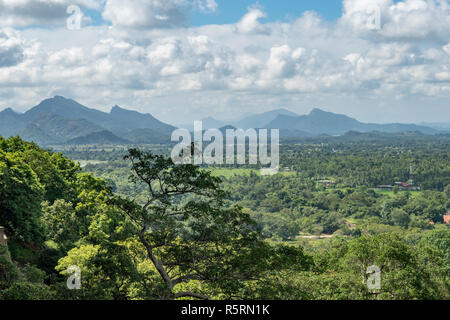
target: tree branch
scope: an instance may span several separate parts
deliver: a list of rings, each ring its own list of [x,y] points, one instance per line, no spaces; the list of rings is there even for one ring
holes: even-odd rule
[[[205,295],[199,294],[192,292],[182,292],[174,294],[172,298],[175,299],[186,297],[190,297],[195,298],[202,300],[210,300],[210,297],[209,297]]]

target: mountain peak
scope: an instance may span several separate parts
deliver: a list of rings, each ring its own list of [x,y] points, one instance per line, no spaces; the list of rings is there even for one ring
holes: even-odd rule
[[[10,108],[7,108],[0,112],[0,113],[7,114],[15,114],[13,115],[19,114],[13,110],[13,109],[9,107]]]
[[[323,114],[327,114],[330,113],[319,108],[314,108],[310,113],[310,115],[318,115]]]
[[[61,103],[70,101],[74,101],[72,100],[59,95],[56,95],[52,98],[45,99],[39,104],[52,103]]]
[[[112,113],[120,111],[124,111],[125,109],[120,107],[119,105],[114,105],[111,109],[110,113]]]
[[[48,98],[43,100],[39,103],[37,107],[41,106],[54,107],[65,107],[69,105],[81,105],[75,101],[71,99],[68,99],[62,96],[56,95],[52,98]],[[30,111],[34,108],[31,109],[27,111]]]
[[[110,114],[125,114],[137,116],[151,116],[151,114],[147,113],[141,113],[135,110],[132,110],[121,107],[118,105],[114,105],[111,109]]]
[[[296,114],[291,111],[285,108],[279,108],[277,109],[272,110],[270,111],[274,113],[285,114]]]

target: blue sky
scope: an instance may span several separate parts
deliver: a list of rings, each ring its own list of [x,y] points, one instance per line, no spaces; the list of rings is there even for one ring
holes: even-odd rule
[[[305,11],[313,10],[321,14],[320,15],[328,20],[336,19],[340,17],[342,10],[342,1],[338,0],[261,0],[257,1],[253,0],[216,0],[218,7],[217,12],[209,14],[204,14],[198,11],[194,14],[191,22],[194,25],[217,24],[227,24],[236,22],[247,12],[247,8],[256,5],[261,5],[268,14],[264,21],[291,20],[297,18]]]
[[[303,12],[312,10],[320,14],[324,19],[331,20],[338,19],[342,13],[342,1],[340,0],[245,0],[216,0],[218,7],[215,13],[206,13],[197,8],[193,13],[189,22],[190,26],[199,26],[213,24],[231,24],[239,21],[248,10],[249,7],[258,6],[262,8],[267,14],[267,18],[261,20],[262,22],[283,21],[291,21],[301,16]],[[94,10],[85,10],[84,15],[89,16],[96,26],[106,23],[102,20],[101,12]]]
[[[250,7],[258,6],[267,13],[267,17],[261,20],[261,22],[286,21],[288,22],[296,19],[306,11],[316,11],[324,20],[335,20],[342,16],[343,4],[341,0],[215,0],[218,6],[216,11],[211,13],[206,13],[197,8],[192,14],[189,23],[190,26],[199,26],[213,24],[231,24],[240,20]],[[99,25],[107,23],[102,20],[101,12],[94,10],[85,10],[84,14],[92,19],[95,25]],[[393,0],[395,4],[402,0]]]
[[[343,7],[341,0],[261,0],[257,1],[253,0],[216,0],[218,7],[217,12],[210,14],[204,14],[199,11],[195,12],[191,20],[192,25],[197,26],[211,24],[227,24],[234,23],[240,19],[247,11],[248,7],[260,4],[268,14],[267,18],[261,20],[265,22],[276,21],[289,21],[298,18],[303,12],[312,10],[320,14],[321,17],[327,20],[336,20],[342,15]],[[395,4],[402,0],[393,0]]]

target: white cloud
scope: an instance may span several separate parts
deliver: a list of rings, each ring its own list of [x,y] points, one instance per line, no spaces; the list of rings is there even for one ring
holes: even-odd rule
[[[62,65],[66,67],[74,66],[82,64],[85,59],[85,56],[82,48],[76,47],[73,48],[65,49],[58,51],[54,53],[49,56],[48,61],[49,64],[58,65]]]
[[[443,49],[448,55],[450,55],[450,43],[446,45],[443,47]]]
[[[394,3],[394,0],[344,0],[344,13],[340,20],[343,25],[348,27],[356,33],[369,35],[375,39],[379,40],[386,39],[407,39],[432,40],[439,41],[448,38],[450,27],[450,6],[448,0],[406,0]],[[374,28],[377,14],[379,15],[380,25]]]
[[[65,21],[68,17],[67,8],[71,5],[76,5],[81,7],[79,8],[100,9],[101,0],[0,0],[0,26],[22,27],[32,25],[46,26],[49,25],[65,27]]]
[[[214,0],[197,0],[198,7],[199,7],[201,11],[206,12],[214,12],[217,10],[218,6],[217,2]]]
[[[131,1],[127,0],[106,0],[102,16],[105,20],[109,21],[115,26],[130,28],[144,28],[148,29],[155,28],[171,28],[185,25],[192,11],[197,7],[204,13],[216,12],[218,6],[215,0],[135,0]]]
[[[108,0],[103,14],[112,21],[113,27],[104,26],[92,27],[73,32],[63,29],[33,29],[0,31],[0,97],[2,105],[30,107],[44,97],[59,94],[67,95],[92,106],[106,106],[116,104],[141,106],[141,111],[151,112],[166,119],[174,117],[179,121],[218,112],[233,114],[262,111],[262,108],[287,107],[299,112],[307,112],[312,105],[322,105],[341,112],[382,117],[397,105],[404,110],[415,110],[404,114],[428,114],[420,107],[425,98],[428,105],[439,105],[443,114],[449,116],[448,103],[450,96],[450,34],[442,32],[447,24],[448,10],[443,0],[439,6],[432,6],[433,1],[407,0],[395,3],[389,0],[375,0],[381,6],[382,30],[363,30],[367,19],[366,6],[375,1],[357,0],[344,0],[345,12],[338,22],[325,21],[315,12],[307,12],[291,22],[261,22],[265,14],[261,8],[253,7],[236,24],[195,27],[182,27],[194,4],[201,9],[200,2],[176,0],[162,1],[132,1]],[[422,13],[427,25],[419,24],[423,30],[409,29],[409,17]],[[380,103],[391,105],[383,113],[377,112]],[[205,10],[210,4],[211,12],[215,7],[212,2],[202,1]],[[189,11],[180,10],[185,4]]]
[[[270,49],[270,56],[267,62],[267,66],[266,75],[270,79],[283,78],[287,77],[294,74],[295,69],[291,59],[291,48],[286,45],[274,47]]]
[[[10,30],[0,30],[0,68],[9,67],[14,66],[22,62],[24,58],[24,51],[22,45],[22,41],[14,31]]]
[[[266,13],[257,7],[252,7],[248,9],[248,13],[236,24],[236,28],[238,32],[246,34],[266,34],[270,33],[270,29],[265,25],[261,24],[259,20],[267,17]]]
[[[184,24],[187,19],[187,1],[183,0],[135,0],[131,1],[125,0],[107,0],[105,6],[103,13],[103,18],[112,22],[113,25],[125,27],[142,28],[159,28],[179,26]]]

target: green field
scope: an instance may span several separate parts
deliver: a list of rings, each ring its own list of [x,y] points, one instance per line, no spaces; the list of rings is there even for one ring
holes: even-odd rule
[[[250,175],[251,171],[252,172],[260,177],[261,173],[259,169],[237,168],[209,168],[205,170],[207,170],[211,171],[214,177],[215,176],[219,177],[230,178],[236,176],[241,176]],[[287,172],[280,171],[278,174],[288,176],[295,176],[296,172],[295,171]]]

